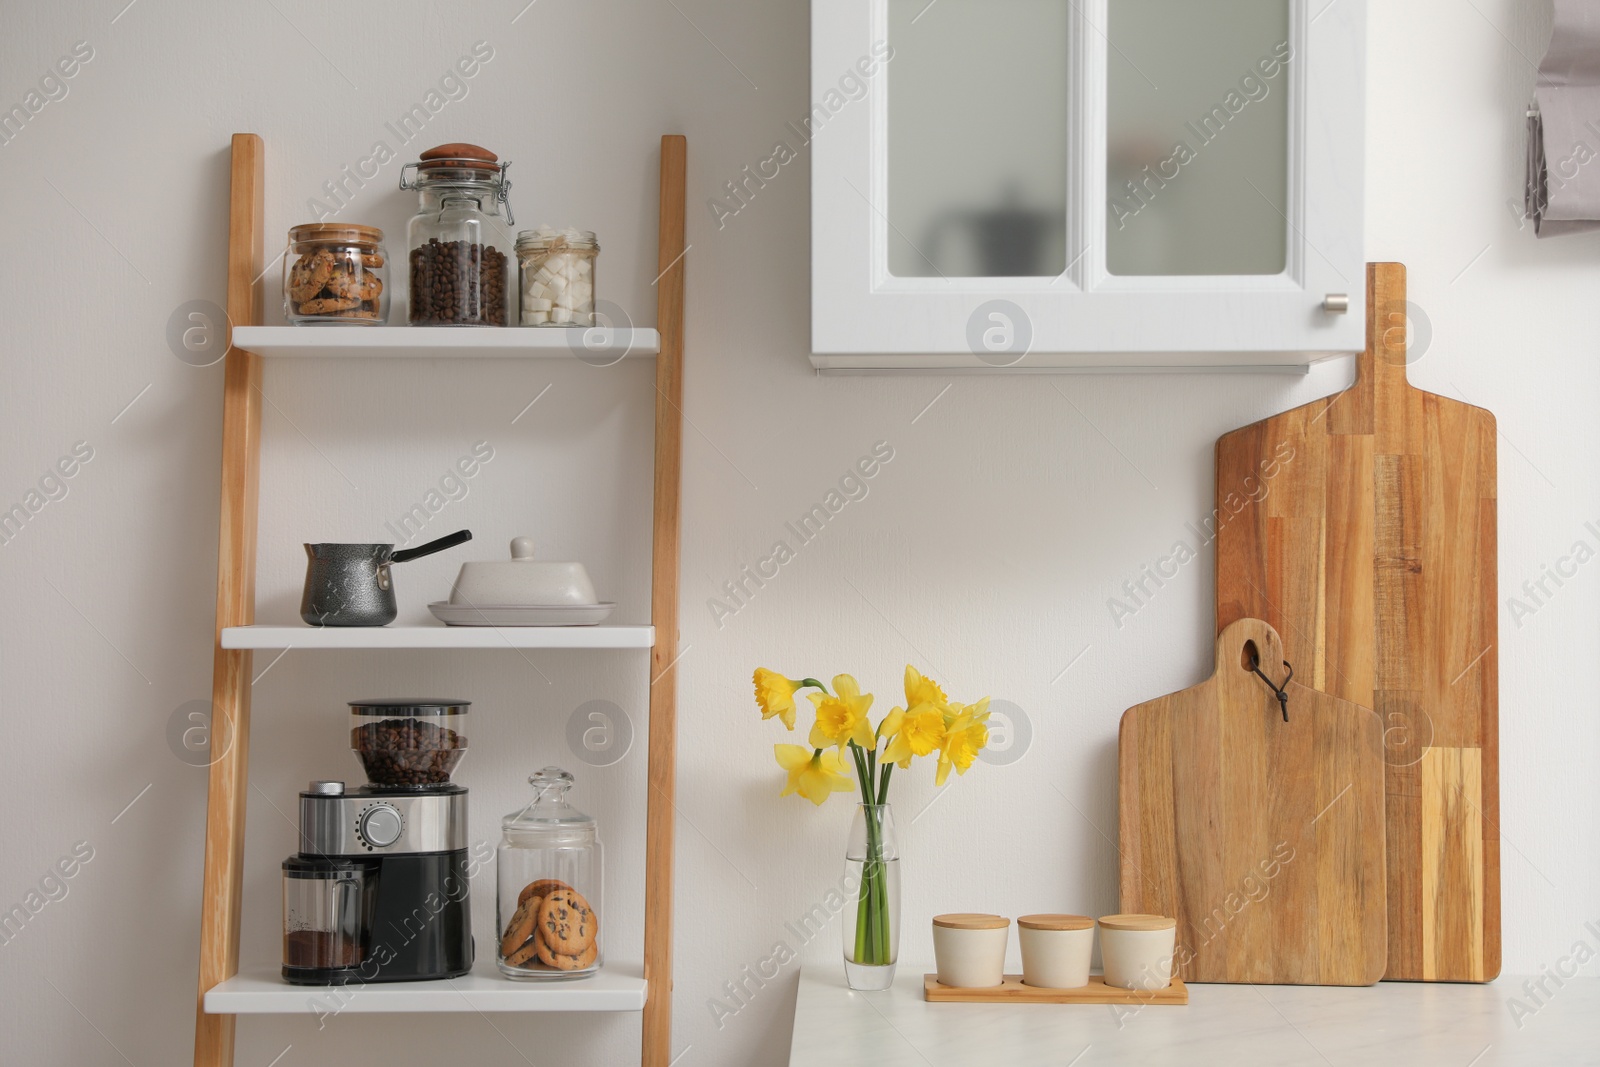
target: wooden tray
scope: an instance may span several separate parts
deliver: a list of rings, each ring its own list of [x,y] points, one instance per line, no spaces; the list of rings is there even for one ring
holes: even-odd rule
[[[1181,979],[1174,977],[1170,986],[1156,991],[1132,990],[1108,986],[1101,975],[1091,975],[1087,986],[1068,989],[1053,989],[1025,985],[1020,974],[1005,975],[1001,986],[982,988],[957,988],[940,985],[934,973],[924,975],[924,997],[926,1002],[947,1003],[1129,1004],[1184,1005],[1189,1001],[1188,989]]]

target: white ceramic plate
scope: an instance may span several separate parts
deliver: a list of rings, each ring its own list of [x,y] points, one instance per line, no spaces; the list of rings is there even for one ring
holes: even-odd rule
[[[589,605],[513,606],[479,605],[457,605],[446,602],[435,602],[428,605],[430,612],[437,618],[448,625],[469,626],[547,626],[596,625],[609,617],[615,607],[615,603],[609,602]]]

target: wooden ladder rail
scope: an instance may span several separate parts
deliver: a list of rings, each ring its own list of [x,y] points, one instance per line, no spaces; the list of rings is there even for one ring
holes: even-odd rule
[[[651,606],[655,637],[650,659],[648,783],[645,886],[644,973],[647,983],[641,1046],[642,1067],[670,1067],[676,742],[676,665],[679,655],[678,615],[683,371],[685,219],[686,205],[686,139],[681,135],[663,135],[661,142],[657,317],[660,344],[656,370],[654,510]]]
[[[250,624],[254,620],[261,414],[261,357],[232,347],[230,338],[224,378],[220,524],[206,834],[194,1060],[195,1067],[232,1067],[236,1016],[205,1013],[205,992],[237,973],[250,727],[252,652],[221,648],[222,628]],[[227,283],[228,324],[258,324],[261,310],[258,284],[262,262],[264,148],[258,134],[234,134],[231,151]]]

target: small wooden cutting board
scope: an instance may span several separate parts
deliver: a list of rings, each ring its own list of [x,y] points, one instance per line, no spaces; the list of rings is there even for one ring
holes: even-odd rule
[[[1401,263],[1368,265],[1368,340],[1350,389],[1231,432],[1217,442],[1216,610],[1219,633],[1241,617],[1265,619],[1277,628],[1302,679],[1314,687],[1376,710],[1384,727],[1387,799],[1388,979],[1488,982],[1500,971],[1496,498],[1496,425],[1489,411],[1417,389],[1406,380],[1406,275]]]
[[[1231,624],[1217,639],[1214,674],[1197,686],[1130,708],[1122,717],[1118,747],[1121,911],[1171,916],[1177,920],[1177,973],[1188,982],[1369,985],[1384,977],[1386,953],[1383,738],[1378,717],[1369,709],[1290,681],[1286,724],[1274,691],[1245,665],[1255,661],[1280,686],[1286,674],[1281,638],[1265,621],[1246,619]]]

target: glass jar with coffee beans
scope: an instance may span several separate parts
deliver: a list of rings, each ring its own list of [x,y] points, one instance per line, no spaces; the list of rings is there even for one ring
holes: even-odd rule
[[[422,152],[418,162],[404,166],[399,187],[418,190],[419,209],[408,225],[409,271],[408,320],[411,325],[464,325],[505,326],[511,323],[515,286],[508,283],[508,268],[514,270],[512,257],[514,220],[509,203],[508,162],[500,162],[494,153],[475,145],[452,142]]]
[[[387,260],[382,231],[374,227],[339,223],[313,223],[291,227],[283,263],[284,313],[290,324],[382,325],[388,314]]]

